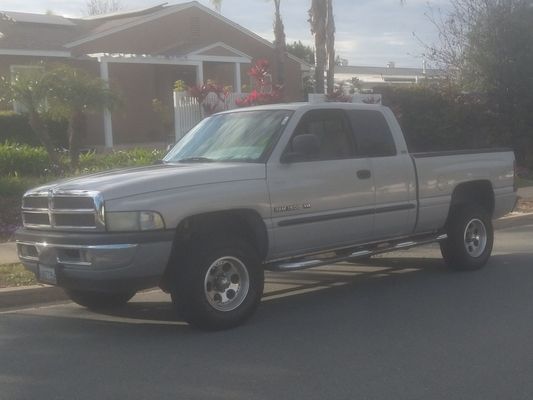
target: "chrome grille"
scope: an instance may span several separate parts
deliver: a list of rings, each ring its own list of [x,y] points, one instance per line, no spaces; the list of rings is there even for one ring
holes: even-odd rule
[[[69,191],[49,190],[50,191],[27,192],[23,198],[22,205],[22,214],[24,226],[33,229],[79,230],[93,230],[100,231],[105,229],[105,224],[103,218],[103,201],[100,193],[91,191]]]

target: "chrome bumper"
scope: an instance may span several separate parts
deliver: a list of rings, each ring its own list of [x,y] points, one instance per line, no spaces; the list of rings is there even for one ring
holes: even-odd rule
[[[62,265],[69,268],[90,268],[94,270],[119,268],[124,267],[132,263],[138,248],[138,244],[85,245],[49,244],[45,242],[29,242],[17,241],[17,248],[19,259],[23,262],[34,263],[38,263],[46,265]]]
[[[34,233],[21,232],[17,241],[18,255],[21,261],[28,270],[34,273],[40,282],[56,285],[66,288],[74,288],[99,291],[130,290],[138,290],[156,286],[165,272],[171,254],[172,244],[171,235],[150,237],[153,241],[148,241],[146,236],[127,235],[121,239],[133,239],[128,243],[112,243],[120,237],[109,235],[100,235],[97,239],[101,243],[85,244],[75,244],[86,242],[92,239],[86,236],[64,236],[62,241],[57,235],[48,237],[41,235],[33,240]],[[107,241],[114,244],[102,244]]]

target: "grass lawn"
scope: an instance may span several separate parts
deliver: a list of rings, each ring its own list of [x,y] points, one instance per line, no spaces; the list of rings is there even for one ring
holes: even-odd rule
[[[34,274],[24,269],[23,264],[14,264],[0,265],[0,288],[10,287],[25,286],[36,284],[36,282]]]
[[[533,186],[533,179],[528,179],[520,177],[517,177],[517,184],[519,188]]]

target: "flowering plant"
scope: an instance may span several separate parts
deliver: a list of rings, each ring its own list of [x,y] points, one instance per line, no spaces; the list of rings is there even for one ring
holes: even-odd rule
[[[227,98],[231,90],[230,86],[224,87],[209,79],[206,84],[189,87],[188,91],[190,96],[195,98],[203,111],[208,116],[216,112],[220,108],[227,109]],[[207,101],[210,94],[214,94],[216,101],[213,102]]]
[[[248,72],[248,75],[253,79],[255,88],[245,97],[235,101],[236,105],[240,107],[245,107],[257,105],[271,104],[280,102],[283,97],[283,87],[280,85],[274,85],[272,82],[272,77],[270,71],[270,65],[268,60],[264,59],[260,59],[254,63]]]

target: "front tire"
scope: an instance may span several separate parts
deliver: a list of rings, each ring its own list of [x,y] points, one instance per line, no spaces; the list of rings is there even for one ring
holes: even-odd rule
[[[92,310],[102,310],[119,307],[126,304],[135,294],[135,292],[128,292],[110,293],[89,291],[73,290],[68,289],[64,291],[72,301],[82,306]]]
[[[493,228],[491,219],[487,212],[480,206],[469,205],[460,207],[452,211],[447,226],[447,232],[448,238],[440,244],[443,257],[448,267],[454,270],[465,271],[477,270],[483,267],[487,262],[492,252],[494,236]]]
[[[198,240],[190,246],[187,256],[176,269],[175,280],[171,294],[172,301],[181,316],[188,322],[200,328],[210,330],[218,330],[231,328],[241,324],[252,315],[260,302],[263,293],[264,281],[264,272],[259,258],[256,251],[246,240],[235,237],[226,238],[217,236]]]

